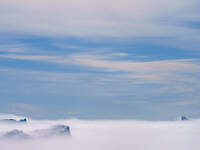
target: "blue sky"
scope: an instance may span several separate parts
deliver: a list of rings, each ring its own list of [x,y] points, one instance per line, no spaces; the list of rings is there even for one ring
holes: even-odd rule
[[[13,113],[28,116],[39,119],[48,118],[48,119],[76,117],[82,119],[136,119],[159,120],[171,120],[180,115],[186,115],[192,117],[199,117],[200,113],[199,109],[200,107],[199,95],[200,85],[199,79],[200,71],[200,26],[199,9],[200,3],[196,0],[179,0],[175,2],[171,0],[166,1],[150,0],[128,0],[115,2],[114,0],[107,1],[75,0],[42,1],[38,0],[32,1],[20,0],[20,2],[8,0],[4,0],[0,2],[0,109],[2,113]]]

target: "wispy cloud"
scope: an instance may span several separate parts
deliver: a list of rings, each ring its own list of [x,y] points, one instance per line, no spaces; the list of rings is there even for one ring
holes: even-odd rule
[[[167,60],[151,61],[147,61],[121,60],[116,60],[115,57],[115,52],[114,54],[109,56],[109,57],[103,55],[85,54],[77,54],[76,53],[72,54],[63,56],[57,56],[35,55],[24,55],[8,54],[0,55],[0,57],[4,58],[24,60],[33,61],[38,61],[55,64],[66,66],[75,65],[82,67],[87,67],[89,71],[90,70],[93,70],[107,72],[118,72],[125,73],[127,74],[122,74],[122,77],[131,79],[143,79],[151,81],[160,81],[160,82],[172,79],[174,80],[179,80],[180,82],[181,78],[176,78],[179,76],[185,76],[182,74],[187,73],[194,73],[199,71],[200,69],[199,60],[197,59],[181,59]],[[187,77],[183,79],[186,81]]]
[[[193,71],[200,68],[198,64],[198,60],[195,61],[195,59],[182,59],[154,61],[148,61],[144,62],[132,61],[114,60],[102,59],[99,57],[95,55],[86,55],[82,54],[84,55],[75,55],[72,57],[75,62],[77,62],[81,65],[84,65],[93,67],[102,68],[115,71],[125,71],[130,72],[149,71],[174,71]]]
[[[195,106],[196,105],[200,105],[200,101],[199,100],[195,100],[191,99],[192,100],[183,100],[175,101],[170,103],[170,102],[165,105],[174,106],[186,106],[191,105]]]
[[[0,55],[0,57],[4,58],[15,59],[23,60],[36,61],[42,61],[50,63],[56,63],[62,65],[72,64],[76,64],[86,66],[106,69],[112,71],[124,71],[128,72],[149,71],[194,71],[200,68],[198,59],[179,59],[169,60],[149,61],[133,61],[119,60],[115,60],[105,59],[110,57],[102,55],[92,55],[83,53],[83,54],[77,53],[69,55],[61,56],[37,55],[24,55],[8,54]],[[116,56],[116,53],[112,54]]]
[[[190,26],[184,25],[186,24],[200,21],[198,14],[199,14],[198,6],[199,2],[195,0],[173,1],[174,0],[163,1],[153,0],[149,1],[143,0],[127,0],[123,1],[121,0],[117,3],[113,0],[108,1],[104,0],[98,1],[87,0],[81,1],[80,0],[70,1],[59,0],[55,2],[46,0],[42,1],[36,0],[32,1],[21,0],[20,3],[8,0],[0,2],[1,13],[0,17],[1,23],[0,28],[0,32],[37,35],[60,37],[70,36],[87,37],[92,37],[91,39],[99,38],[110,39],[112,37],[124,39],[125,38],[144,38],[148,37],[153,38],[166,38],[163,42],[181,47],[188,47],[197,48],[197,44],[199,41],[199,30]]]

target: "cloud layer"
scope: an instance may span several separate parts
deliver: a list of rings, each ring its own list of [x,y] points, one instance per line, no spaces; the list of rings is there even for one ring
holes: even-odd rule
[[[154,38],[159,38],[156,40],[162,42],[158,39],[162,37],[165,39],[165,44],[169,43],[180,47],[184,47],[189,45],[196,49],[196,45],[195,43],[199,41],[199,31],[193,24],[200,22],[198,7],[199,3],[197,0],[177,0],[176,2],[172,0],[165,1],[153,0],[149,1],[145,0],[121,0],[117,1],[111,0],[108,1],[104,0],[91,1],[93,0],[67,0],[69,1],[61,0],[56,1],[50,0],[29,0],[31,1],[21,0],[20,2],[13,0],[4,0],[0,2],[1,15],[0,16],[1,23],[0,28],[0,32],[4,33],[37,35],[50,36],[57,36],[61,37],[66,36],[90,37],[97,38],[102,37],[111,39],[111,37],[118,38],[145,38],[149,37]]]
[[[65,67],[74,66],[72,67],[79,66],[77,67],[87,68],[84,70],[89,70],[102,72],[115,73],[115,78],[109,79],[110,77],[105,78],[100,80],[108,81],[111,80],[138,80],[139,82],[144,81],[146,82],[166,84],[174,80],[182,82],[183,81],[193,82],[196,78],[195,77],[189,78],[184,74],[193,74],[197,73],[200,69],[199,64],[199,59],[183,59],[148,61],[143,61],[127,60],[123,59],[124,56],[116,56],[115,53],[102,54],[78,53],[72,53],[74,54],[51,56],[53,55],[41,55],[43,54],[35,55],[11,54],[4,54],[0,55],[0,58],[4,58],[8,59],[28,61],[42,62],[43,63],[60,65]],[[51,79],[52,82],[55,77],[57,81],[64,79],[69,79],[70,75],[69,73],[48,73],[47,71],[48,78],[45,77],[44,79]],[[32,71],[27,74],[43,74],[40,72]],[[70,74],[76,77],[78,76],[75,74]],[[84,75],[82,72],[82,76],[84,79]],[[88,76],[92,76],[89,73]],[[22,74],[24,72],[21,70]],[[40,78],[44,75],[40,76]]]
[[[32,150],[36,149],[41,150],[55,150],[57,149],[62,150],[66,149],[75,150],[94,150],[92,149],[100,150],[104,149],[105,150],[124,150],[122,149],[130,150],[134,149],[141,150],[169,150],[167,149],[175,150],[179,149],[183,150],[187,150],[192,148],[194,150],[198,150],[200,147],[198,140],[199,138],[199,131],[200,120],[182,121],[157,122],[137,121],[131,120],[127,121],[107,120],[92,121],[80,120],[73,119],[71,120],[59,120],[55,121],[41,120],[32,120],[30,124],[24,125],[18,125],[0,124],[0,133],[7,131],[14,128],[28,132],[35,130],[47,128],[53,125],[62,124],[66,124],[70,126],[72,134],[72,138],[59,137],[55,137],[50,139],[38,139],[30,140],[14,141],[10,139],[1,139],[0,143],[2,149],[11,150],[15,149],[18,150],[23,150],[27,149]]]

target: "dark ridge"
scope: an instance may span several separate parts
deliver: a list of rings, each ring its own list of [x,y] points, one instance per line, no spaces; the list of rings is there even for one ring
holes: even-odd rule
[[[189,120],[186,116],[181,116],[181,120],[184,121]]]
[[[0,120],[0,122],[9,123],[27,123],[27,119],[25,118],[20,120],[12,119],[4,119]]]
[[[23,131],[15,129],[15,130],[10,131],[5,133],[3,136],[4,138],[19,139],[31,139],[31,135],[30,137],[29,135],[24,133]]]

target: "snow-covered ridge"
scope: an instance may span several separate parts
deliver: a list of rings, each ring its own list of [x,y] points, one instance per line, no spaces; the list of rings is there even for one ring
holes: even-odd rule
[[[1,118],[0,123],[27,123],[28,121],[28,119],[26,118],[18,120],[12,118],[10,119],[2,119]]]
[[[29,133],[25,133],[23,130],[19,130],[15,129],[4,133],[0,136],[3,138],[10,139],[24,139],[28,140],[29,139],[46,138],[56,137],[60,136],[65,137],[63,136],[70,137],[71,135],[69,126],[63,125],[57,125],[46,129],[35,130]]]
[[[59,137],[71,137],[70,128],[68,125],[60,124],[52,124],[52,126],[49,122],[49,125],[41,126],[37,126],[29,121],[31,120],[25,117],[17,117],[9,118],[1,117],[0,122],[0,129],[1,127],[0,134],[0,138],[7,139],[30,139],[44,138]]]

